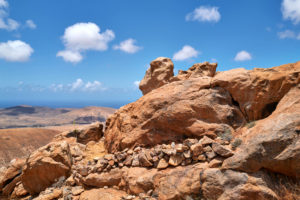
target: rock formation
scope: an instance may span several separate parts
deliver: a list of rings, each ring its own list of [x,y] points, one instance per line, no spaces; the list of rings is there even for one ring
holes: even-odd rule
[[[177,77],[173,75],[173,62],[167,58],[158,58],[152,62],[140,86],[145,95],[138,100],[121,108],[106,121],[105,133],[101,123],[91,125],[89,129],[66,132],[55,137],[54,141],[31,154],[26,160],[13,160],[8,168],[0,169],[0,195],[15,199],[65,199],[88,200],[98,199],[113,200],[187,200],[200,199],[223,200],[263,200],[300,199],[300,63],[290,64],[268,69],[256,69],[252,70],[236,69],[225,72],[216,72],[217,64],[203,63],[196,64],[186,71],[180,71]]]

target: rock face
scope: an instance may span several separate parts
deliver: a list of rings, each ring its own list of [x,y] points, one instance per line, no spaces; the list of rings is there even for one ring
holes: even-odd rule
[[[241,110],[249,121],[258,120],[267,117],[275,109],[277,104],[280,100],[289,90],[291,88],[297,85],[300,81],[300,62],[296,62],[298,63],[284,65],[276,67],[265,69],[256,68],[252,70],[247,70],[240,68],[218,73],[213,79],[211,85],[213,87],[221,87],[227,90],[231,95],[234,100],[238,103]]]
[[[208,199],[215,200],[232,200],[230,199],[239,200],[261,200],[266,199],[275,200],[279,199],[277,195],[271,188],[274,188],[271,180],[268,176],[261,172],[258,172],[252,175],[245,173],[228,170],[222,171],[219,169],[207,169],[201,172],[201,188],[203,196]]]
[[[262,168],[264,168],[291,176],[300,177],[300,84],[289,91],[287,95],[281,100],[273,114],[267,118],[256,123],[256,126],[249,130],[248,132],[244,133],[245,137],[244,144],[234,156],[226,160],[223,165],[224,168],[235,169],[250,172],[255,172]]]
[[[161,87],[150,93],[144,96],[137,101],[123,107],[107,120],[106,124],[105,139],[107,149],[112,152],[136,145],[153,145],[164,142],[181,140],[185,137],[200,137],[206,134],[214,139],[216,135],[227,131],[231,131],[232,127],[238,127],[244,124],[244,118],[238,107],[233,104],[230,94],[222,88],[218,87],[214,88],[210,88],[211,77],[202,77],[194,79],[174,82]]]
[[[158,88],[170,82],[171,79],[174,75],[174,65],[170,58],[160,57],[150,63],[150,68],[148,69],[144,78],[140,83],[139,87],[140,89],[144,95],[148,93],[154,89]]]
[[[42,191],[57,181],[61,177],[68,177],[69,175],[72,164],[72,159],[68,143],[64,142],[58,143],[51,143],[35,152],[27,159],[26,165],[21,176],[21,180],[24,187],[30,194],[34,194],[38,193]]]

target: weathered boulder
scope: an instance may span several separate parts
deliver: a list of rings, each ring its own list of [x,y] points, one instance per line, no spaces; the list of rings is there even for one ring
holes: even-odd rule
[[[144,96],[135,102],[124,106],[120,109],[106,121],[105,140],[105,145],[109,152],[113,152],[137,145],[152,146],[156,144],[171,141],[183,140],[186,137],[199,137],[207,135],[213,138],[218,134],[221,134],[227,131],[233,131],[231,127],[236,128],[244,124],[245,120],[238,107],[236,107],[232,101],[230,94],[222,88],[218,87],[214,88],[210,88],[211,77],[202,77],[181,81],[177,81],[163,86]]]
[[[222,170],[215,168],[210,168],[212,169],[207,169],[201,172],[201,188],[203,197],[208,199],[215,200],[267,200],[277,200],[278,198],[277,194],[274,191],[272,181],[266,174],[262,172],[258,172],[254,174],[250,174],[229,170]]]
[[[258,120],[266,117],[271,114],[280,100],[289,90],[300,82],[300,62],[292,64],[288,64],[276,67],[266,69],[256,68],[252,70],[247,70],[242,68],[221,72],[215,75],[211,83],[211,87],[221,87],[227,90],[231,95],[234,100],[238,103],[241,110],[249,121]]]
[[[107,189],[102,188],[98,189],[94,189],[88,190],[84,192],[81,194],[79,199],[82,200],[118,200],[122,199],[122,197],[126,196],[126,193],[123,191],[118,190],[109,188]]]
[[[147,71],[144,78],[141,81],[139,87],[140,89],[144,95],[148,93],[154,89],[161,87],[163,85],[167,84],[174,75],[174,65],[170,58],[163,57],[159,57],[150,63],[150,67]]]
[[[217,63],[213,63],[206,62],[202,63],[199,63],[195,64],[186,71],[179,70],[178,75],[175,79],[176,81],[176,78],[180,80],[185,80],[191,78],[195,78],[203,76],[207,76],[212,77],[215,75],[217,66]]]
[[[300,177],[300,85],[291,89],[279,103],[276,110],[266,119],[256,122],[255,126],[244,133],[243,143],[233,157],[226,159],[223,164],[223,168],[241,170],[247,172],[254,172],[264,168],[290,176]]]
[[[51,143],[39,149],[30,155],[30,156],[27,160],[21,176],[21,180],[24,187],[31,195],[36,194],[42,191],[57,181],[61,177],[68,177],[69,175],[72,164],[72,157],[70,151],[69,146],[67,142],[57,142],[55,143]]]

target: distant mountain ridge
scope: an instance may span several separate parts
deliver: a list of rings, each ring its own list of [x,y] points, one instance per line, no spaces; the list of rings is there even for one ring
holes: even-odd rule
[[[61,125],[72,124],[88,124],[92,123],[96,121],[104,121],[110,115],[115,112],[115,108],[101,107],[93,107],[95,106],[80,108],[54,108],[39,106],[21,105],[0,109],[0,129],[8,128],[31,127],[57,126]]]

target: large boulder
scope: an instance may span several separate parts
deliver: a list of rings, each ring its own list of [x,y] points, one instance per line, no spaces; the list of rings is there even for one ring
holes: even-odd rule
[[[223,164],[223,168],[239,170],[247,172],[254,172],[264,168],[290,176],[300,177],[300,84],[289,91],[288,93],[279,103],[276,110],[266,119],[256,122],[255,126],[244,133],[244,139],[242,146],[238,150],[233,157],[226,159]]]
[[[148,93],[154,89],[158,88],[168,83],[174,75],[174,65],[170,58],[163,57],[159,57],[150,63],[150,67],[147,71],[144,78],[141,81],[139,87],[142,92],[144,95]]]
[[[239,109],[234,103],[228,91],[220,87],[210,88],[212,78],[205,76],[171,83],[158,88],[154,91],[145,95],[135,102],[124,106],[120,109],[106,121],[105,140],[105,144],[107,149],[112,152],[136,145],[152,146],[159,143],[181,140],[186,137],[200,137],[204,135],[208,135],[213,138],[218,134],[221,134],[227,131],[231,132],[232,127],[237,128],[244,124],[245,120]]]
[[[241,110],[249,121],[262,119],[271,114],[280,100],[289,90],[291,88],[300,83],[300,62],[292,64],[288,64],[277,67],[269,68],[266,69],[256,68],[252,70],[248,70],[241,68],[218,73],[213,79],[211,83],[211,87],[221,87],[227,90],[238,104]]]
[[[63,177],[67,178],[70,174],[72,163],[72,158],[69,146],[67,142],[64,141],[62,142],[51,143],[39,149],[32,154],[30,156],[27,160],[26,164],[24,168],[21,176],[21,180],[24,187],[29,193],[33,195],[38,193],[42,191],[54,183],[60,178]]]
[[[201,172],[201,186],[202,194],[205,199],[216,200],[267,200],[275,200],[279,199],[277,195],[274,191],[274,186],[271,179],[268,175],[263,172],[259,172],[250,175],[246,173],[229,170],[222,171],[222,170],[214,168],[210,168],[212,169],[207,169]]]

